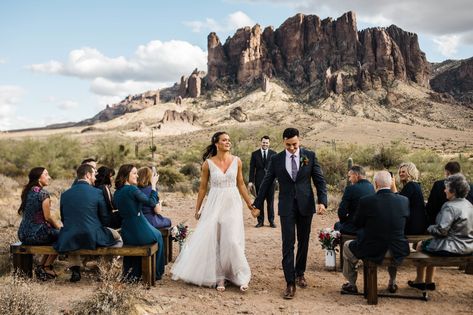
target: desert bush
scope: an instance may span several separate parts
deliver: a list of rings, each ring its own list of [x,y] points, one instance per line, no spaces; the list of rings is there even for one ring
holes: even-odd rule
[[[71,177],[71,170],[80,163],[81,155],[81,147],[79,141],[69,137],[63,136],[52,136],[42,140],[37,140],[29,139],[17,141],[1,141],[0,146],[0,160],[4,161],[0,166],[0,172],[8,176],[23,176],[28,173],[31,168],[39,166],[46,167],[52,177]]]
[[[173,166],[176,162],[178,159],[178,155],[175,153],[172,154],[166,157],[162,160],[161,159],[160,165],[163,166]]]
[[[166,186],[170,188],[174,187],[178,182],[180,182],[184,181],[184,176],[180,173],[174,168],[170,167],[161,167],[159,170],[160,177],[159,179],[159,183]]]
[[[377,168],[384,168],[388,169],[394,166],[398,166],[404,159],[404,158],[409,152],[408,148],[401,144],[400,141],[394,141],[388,146],[381,146],[375,153],[372,160],[372,165]]]
[[[199,178],[200,176],[200,168],[194,163],[188,163],[181,167],[181,168],[179,171],[179,172],[192,179],[193,178]]]
[[[5,227],[3,225],[0,234],[0,275],[4,275],[9,273],[11,269],[10,244],[14,243],[18,240],[17,235],[17,228],[11,226]]]
[[[44,302],[49,300],[43,288],[38,284],[29,279],[13,276],[8,276],[3,278],[0,284],[0,314],[19,315],[39,315],[50,314],[52,313],[48,308],[48,304]]]
[[[121,141],[114,138],[106,138],[98,141],[95,146],[95,150],[96,158],[98,162],[109,167],[113,168],[117,168],[126,162],[128,157],[130,153],[130,145],[124,141]]]
[[[113,258],[112,263],[100,262],[99,267],[101,280],[96,289],[91,295],[73,304],[69,314],[79,315],[100,314],[111,314],[118,315],[131,313],[135,304],[143,297],[143,287],[138,284],[126,284],[120,281],[122,278],[120,265],[117,259]]]
[[[2,174],[0,174],[0,198],[2,198],[12,194],[14,192],[19,188],[19,185],[17,181],[9,177]]]

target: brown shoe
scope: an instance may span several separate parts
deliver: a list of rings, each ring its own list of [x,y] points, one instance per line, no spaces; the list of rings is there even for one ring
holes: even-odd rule
[[[295,294],[296,288],[295,284],[287,284],[287,286],[283,294],[283,298],[286,299],[293,299]]]
[[[296,278],[296,282],[295,280],[296,285],[300,287],[301,288],[306,288],[307,286],[307,282],[304,276],[304,275],[300,276],[297,276]]]

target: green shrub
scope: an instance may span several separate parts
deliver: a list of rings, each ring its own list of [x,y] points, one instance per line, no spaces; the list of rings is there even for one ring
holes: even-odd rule
[[[188,163],[181,167],[180,172],[181,173],[187,176],[192,179],[193,178],[199,178],[200,176],[200,170],[196,165],[196,163]]]
[[[128,143],[124,142],[114,138],[106,138],[104,139],[100,139],[95,146],[96,159],[99,163],[108,166],[106,167],[117,168],[121,165],[129,162],[127,159],[131,151]]]
[[[159,178],[159,183],[164,185],[170,188],[174,187],[178,182],[180,182],[184,181],[184,176],[173,168],[169,167],[163,167],[159,169],[160,179]]]

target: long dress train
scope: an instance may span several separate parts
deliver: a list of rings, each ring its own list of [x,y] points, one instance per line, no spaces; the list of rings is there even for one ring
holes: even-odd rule
[[[210,174],[210,190],[199,221],[194,232],[189,237],[185,243],[180,254],[176,260],[171,271],[173,280],[181,280],[201,286],[213,286],[221,280],[227,280],[238,286],[249,284],[251,276],[249,265],[245,256],[245,245],[242,206],[241,198],[236,185],[236,180],[238,168],[237,157],[234,157],[232,162],[225,174],[211,160],[207,160]]]

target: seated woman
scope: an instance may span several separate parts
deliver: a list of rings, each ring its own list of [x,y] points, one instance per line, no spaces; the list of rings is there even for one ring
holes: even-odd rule
[[[163,239],[161,233],[151,225],[144,217],[142,210],[143,204],[154,208],[158,202],[156,188],[157,176],[153,176],[151,182],[152,191],[149,197],[142,193],[137,187],[138,173],[137,168],[130,164],[121,165],[115,180],[115,185],[116,189],[113,199],[114,203],[117,207],[122,220],[121,234],[125,245],[146,245],[158,242],[158,249],[156,257],[156,279],[160,280],[164,272],[164,250]],[[131,281],[135,281],[141,277],[141,257],[129,257],[125,256],[123,261],[124,277]]]
[[[115,175],[115,171],[111,168],[106,167],[102,165],[97,171],[96,180],[94,186],[102,190],[104,197],[106,202],[107,208],[111,215],[110,228],[117,229],[121,228],[121,218],[113,203],[113,200],[111,191],[111,187],[113,176]]]
[[[417,249],[433,255],[442,256],[471,255],[473,252],[473,206],[469,201],[465,199],[470,189],[468,182],[461,173],[449,176],[445,181],[445,191],[448,201],[444,203],[436,219],[436,224],[429,226],[427,231],[435,237],[419,243]],[[418,271],[417,278],[413,281],[408,281],[409,286],[423,290],[435,290],[435,284],[433,280],[435,267],[418,267]]]
[[[19,240],[26,245],[46,245],[51,244],[56,241],[59,233],[59,229],[62,227],[62,223],[54,218],[51,213],[51,201],[49,193],[43,188],[48,185],[51,178],[44,167],[35,167],[28,173],[29,180],[22,190],[21,199],[21,204],[17,212],[23,217],[18,232]],[[44,255],[41,260],[39,266],[35,269],[35,273],[38,279],[44,280],[56,278],[56,274],[52,266],[57,256],[58,255]]]
[[[143,213],[150,224],[154,227],[158,229],[171,226],[171,220],[168,218],[161,215],[161,204],[159,201],[159,195],[158,198],[158,202],[154,208],[146,205],[143,205],[142,209]],[[153,174],[152,170],[148,167],[143,167],[138,170],[138,188],[149,198],[152,191],[152,187],[151,182]]]
[[[428,223],[422,190],[419,181],[418,183],[419,172],[414,163],[409,162],[407,163],[402,163],[399,168],[399,175],[401,183],[403,186],[399,194],[409,198],[409,205],[410,215],[406,221],[405,232],[406,235],[413,235],[426,234],[426,231]]]

